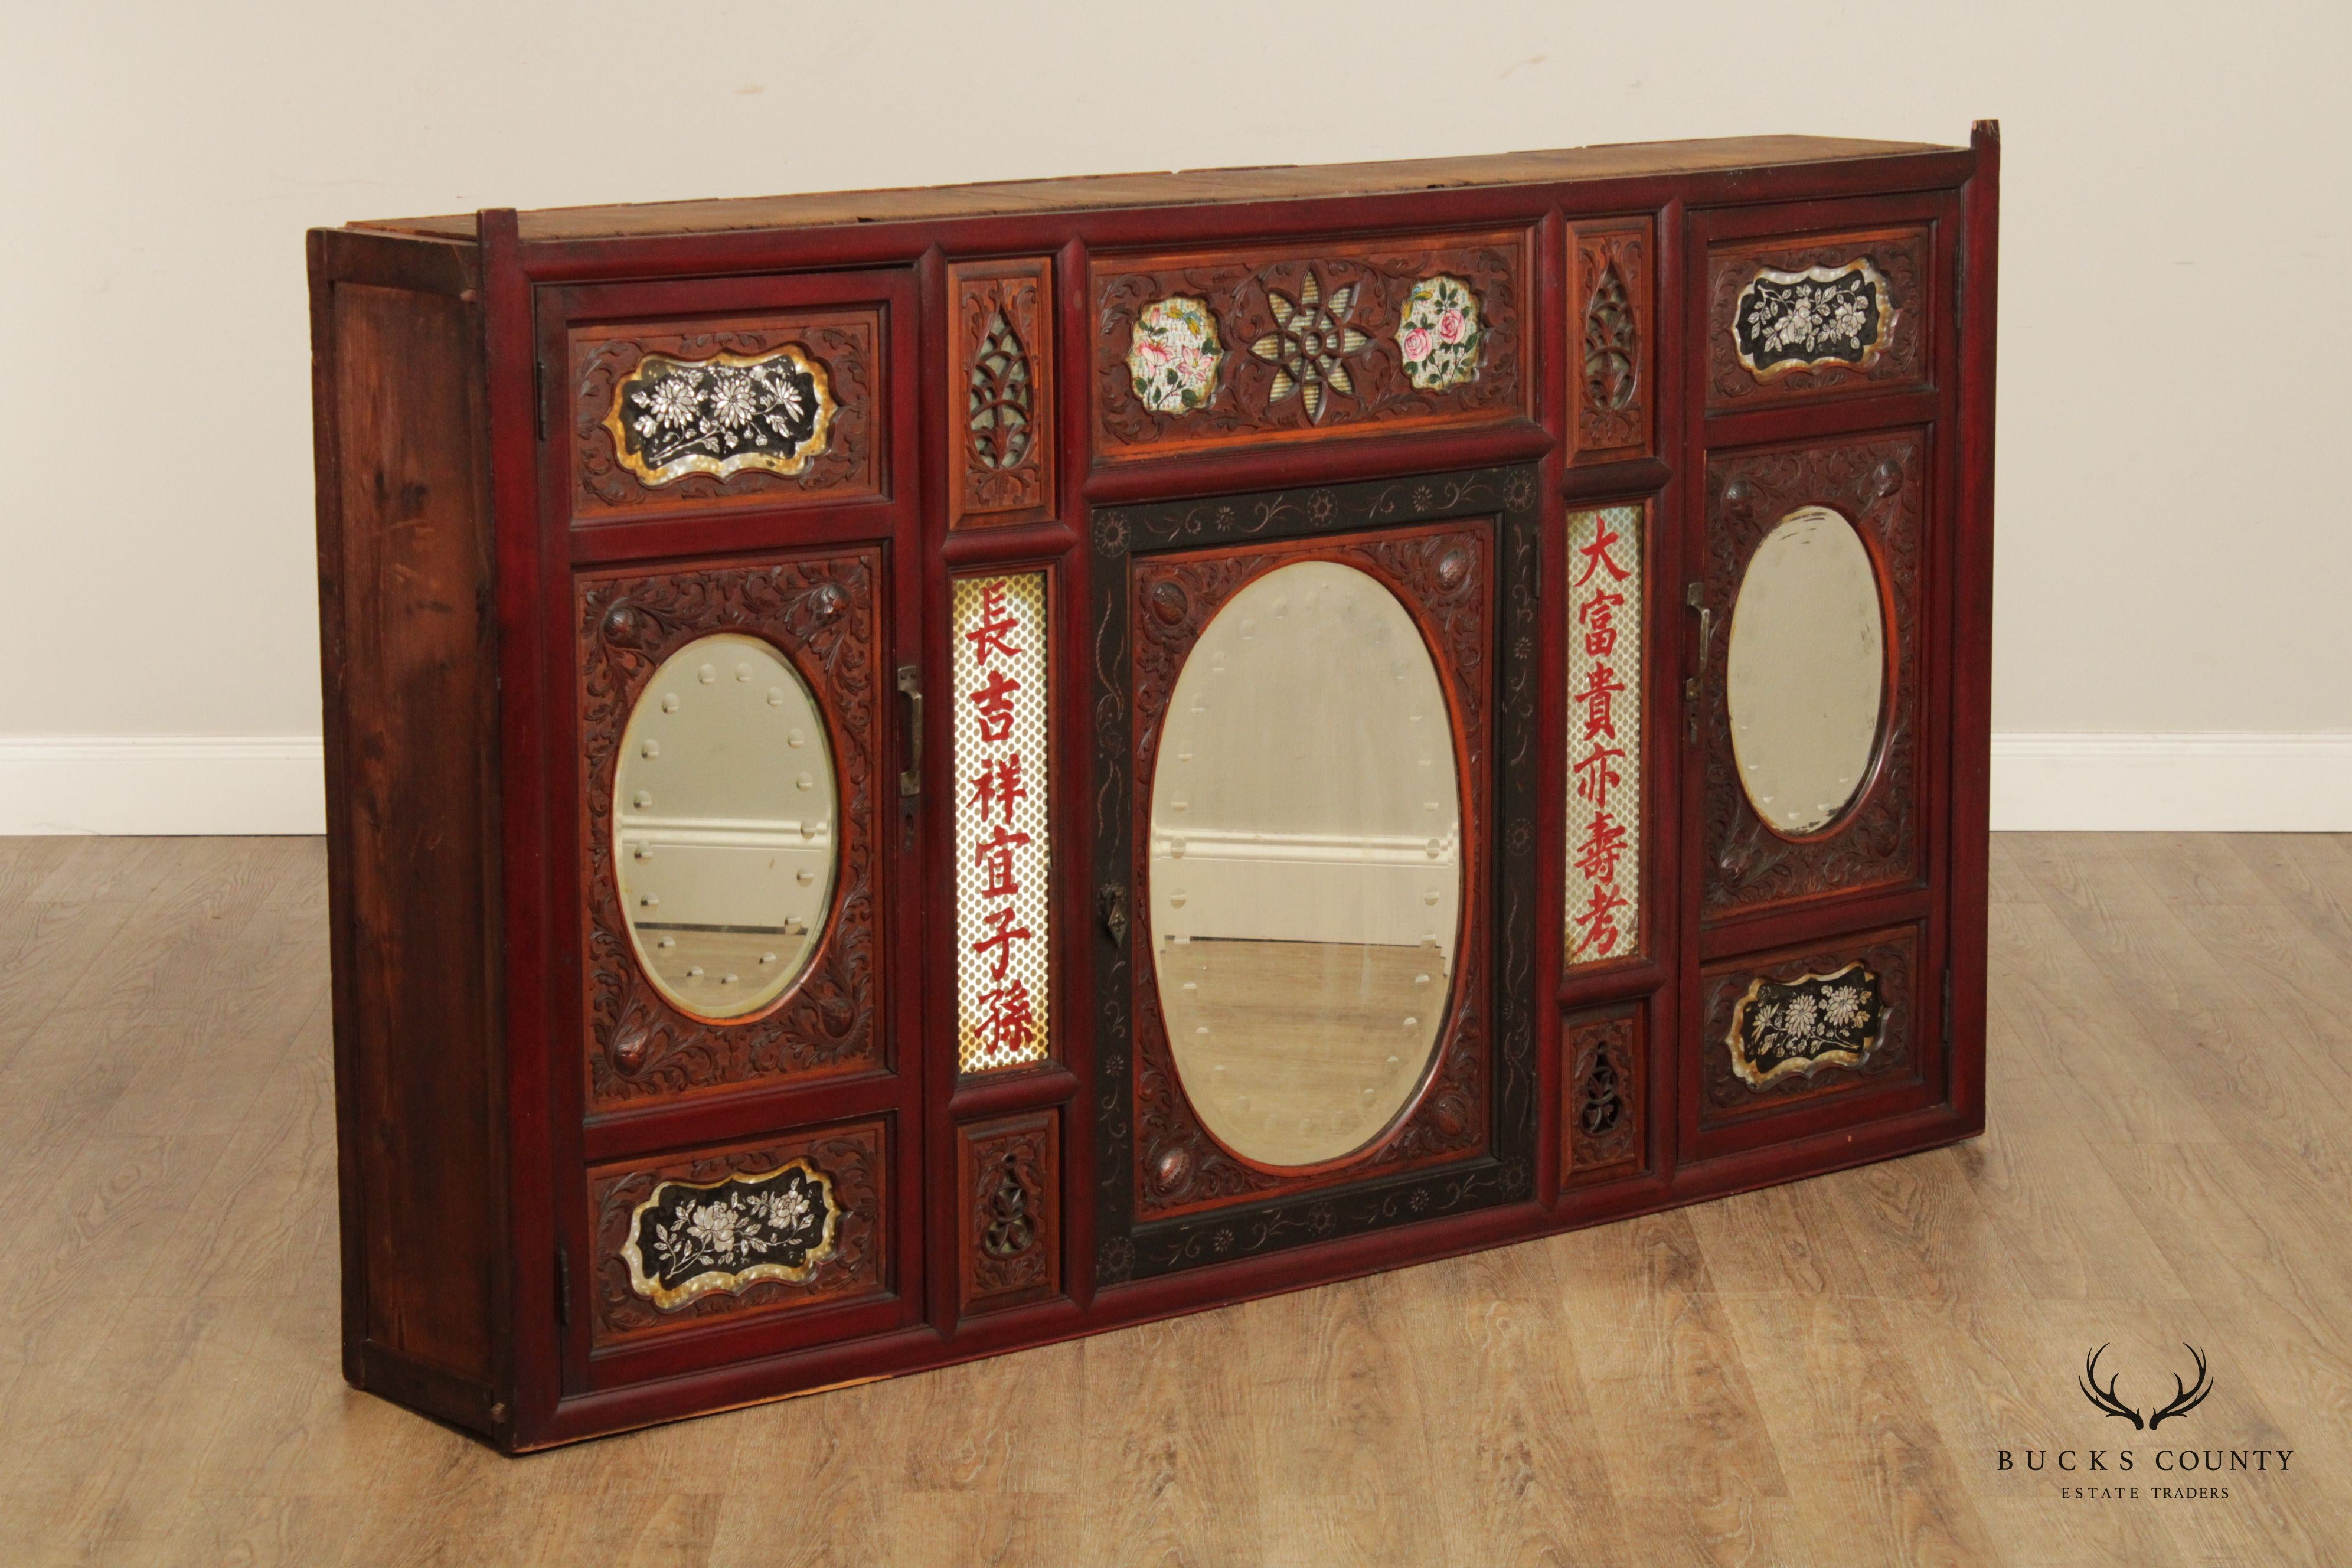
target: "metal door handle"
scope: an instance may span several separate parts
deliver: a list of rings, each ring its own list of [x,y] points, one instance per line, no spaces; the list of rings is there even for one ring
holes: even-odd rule
[[[924,741],[924,700],[920,688],[919,666],[909,664],[898,667],[896,673],[897,690],[908,700],[909,714],[909,765],[899,776],[899,795],[908,798],[919,795],[922,786],[922,763]]]
[[[1695,744],[1699,741],[1701,732],[1699,705],[1712,636],[1713,614],[1705,603],[1703,583],[1692,580],[1685,587],[1685,604],[1698,613],[1698,630],[1695,672],[1685,679],[1684,688],[1688,740]]]

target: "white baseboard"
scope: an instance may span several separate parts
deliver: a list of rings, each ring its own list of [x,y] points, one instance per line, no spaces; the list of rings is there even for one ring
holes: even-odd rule
[[[2041,732],[1995,735],[1992,747],[1991,817],[1995,830],[2352,832],[2352,733],[2187,733]],[[316,834],[323,831],[322,748],[316,737],[0,737],[0,834]]]
[[[318,737],[0,737],[0,835],[113,834],[123,835],[311,835],[324,832],[323,748]]]
[[[1990,816],[1995,831],[2227,831],[2352,832],[2352,733],[2023,732],[1993,736]]]

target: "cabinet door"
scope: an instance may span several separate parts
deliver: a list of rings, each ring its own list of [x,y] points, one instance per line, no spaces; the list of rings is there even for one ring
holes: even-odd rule
[[[1103,918],[1097,953],[1098,1271],[1105,1287],[1401,1224],[1436,1223],[1530,1194],[1536,1128],[1533,877],[1537,505],[1535,469],[1511,468],[1102,511],[1094,520],[1097,840]]]
[[[559,1003],[557,1209],[566,1387],[598,1389],[870,1334],[907,1322],[920,1288],[918,1006],[911,985],[921,933],[910,844],[920,784],[911,724],[919,652],[915,508],[899,477],[912,426],[912,279],[882,272],[551,291],[542,299],[542,363],[563,366],[545,460],[550,528],[569,542],[559,611],[563,723],[551,737],[567,828],[555,873],[574,922]]]
[[[1701,1156],[1790,1139],[1914,1107],[1937,1093],[1941,921],[1930,904],[1930,796],[1942,746],[1933,681],[1928,574],[1929,432],[1916,428],[1709,454],[1693,606],[1703,616],[1692,767],[1700,834],[1691,872],[1698,930],[1696,1059],[1686,1076]]]

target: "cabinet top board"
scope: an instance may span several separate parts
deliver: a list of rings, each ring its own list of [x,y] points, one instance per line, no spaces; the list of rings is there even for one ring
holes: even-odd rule
[[[1769,135],[1617,144],[1456,158],[1091,175],[957,185],[548,208],[520,212],[519,237],[524,242],[552,242],[1140,207],[1391,195],[1488,185],[1549,184],[1726,173],[1822,162],[1965,152],[1940,144],[1814,136]],[[471,241],[477,231],[473,214],[354,222],[350,227]]]

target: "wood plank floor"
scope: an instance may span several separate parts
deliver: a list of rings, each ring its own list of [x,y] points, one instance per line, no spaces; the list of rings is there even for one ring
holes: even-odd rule
[[[2352,837],[2002,836],[1993,854],[1991,1132],[1968,1145],[1684,1211],[1049,1349],[510,1461],[340,1383],[322,848],[311,840],[0,839],[0,1199],[11,1266],[0,1300],[0,1563],[396,1564],[1460,1564],[2315,1563],[2352,1559]],[[2143,1409],[2166,1397],[2197,1343],[2214,1371],[2210,1400],[2152,1434],[2099,1415],[2075,1389],[2089,1348]],[[2291,1450],[2287,1472],[2158,1473],[2158,1452]],[[2107,1473],[2029,1471],[2025,1454],[2097,1448]],[[2138,1486],[2138,1498],[2062,1497],[2060,1483]],[[2228,1488],[2227,1499],[2156,1496],[2189,1484]]]

